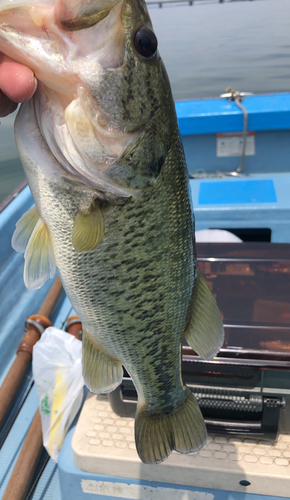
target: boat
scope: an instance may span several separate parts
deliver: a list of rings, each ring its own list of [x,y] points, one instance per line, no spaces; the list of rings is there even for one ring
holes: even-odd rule
[[[0,428],[0,498],[12,500],[24,499],[67,500],[123,499],[244,500],[265,500],[289,498],[290,484],[290,299],[289,288],[290,266],[290,146],[289,140],[290,118],[290,94],[247,95],[229,89],[219,98],[176,102],[176,108],[190,176],[191,199],[195,215],[197,231],[213,230],[214,238],[217,230],[224,236],[230,233],[236,235],[243,243],[213,242],[197,243],[197,255],[200,268],[215,294],[222,312],[226,333],[226,342],[218,356],[209,362],[204,362],[187,346],[183,345],[183,370],[185,379],[197,397],[208,425],[209,437],[206,447],[195,454],[181,455],[174,452],[165,463],[157,466],[142,464],[136,454],[133,433],[133,420],[136,398],[131,380],[126,373],[121,387],[109,396],[94,396],[85,390],[81,408],[66,437],[57,463],[51,459],[39,440],[40,430],[39,404],[31,367],[32,350],[23,336],[26,329],[39,337],[49,323],[40,328],[36,313],[47,316],[56,328],[65,329],[74,311],[59,282],[50,280],[39,290],[27,291],[23,282],[23,254],[16,254],[11,246],[11,239],[17,219],[34,204],[29,189],[25,182],[1,204],[0,229],[2,248],[0,259],[1,334],[0,339],[0,422],[4,403],[10,400]],[[14,373],[14,379],[7,384],[7,377],[20,361],[22,377]],[[75,318],[68,324],[82,330],[79,321]]]

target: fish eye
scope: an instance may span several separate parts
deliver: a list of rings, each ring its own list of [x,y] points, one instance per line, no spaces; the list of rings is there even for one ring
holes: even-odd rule
[[[147,59],[153,58],[156,53],[158,43],[156,37],[154,33],[151,29],[142,27],[136,33],[134,37],[134,45],[138,53],[143,57]]]

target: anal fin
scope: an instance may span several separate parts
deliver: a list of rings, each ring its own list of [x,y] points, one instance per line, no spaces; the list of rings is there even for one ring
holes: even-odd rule
[[[193,348],[195,352],[205,359],[210,359],[215,356],[223,344],[224,340],[224,331],[221,316],[216,301],[211,292],[204,278],[198,270],[197,280],[198,280],[196,297],[193,306],[193,311],[186,331],[184,336],[189,345]]]
[[[123,369],[121,363],[113,359],[103,352],[91,339],[91,335],[83,327],[82,350],[82,362],[83,376],[88,389],[92,392],[97,394],[110,392],[121,384],[123,376]]]

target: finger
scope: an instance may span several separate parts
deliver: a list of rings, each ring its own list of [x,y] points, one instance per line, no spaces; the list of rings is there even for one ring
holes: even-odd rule
[[[12,101],[0,90],[0,117],[4,117],[16,110],[18,104]]]
[[[15,102],[20,103],[30,99],[36,90],[37,85],[37,81],[31,69],[21,64],[16,62],[4,55],[2,55],[0,67],[0,88],[5,95]]]

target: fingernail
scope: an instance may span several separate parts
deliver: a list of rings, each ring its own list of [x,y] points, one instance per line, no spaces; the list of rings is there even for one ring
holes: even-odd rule
[[[37,88],[37,80],[35,76],[34,78],[34,87],[32,96],[34,94]]]

